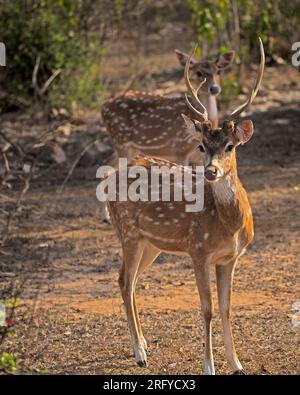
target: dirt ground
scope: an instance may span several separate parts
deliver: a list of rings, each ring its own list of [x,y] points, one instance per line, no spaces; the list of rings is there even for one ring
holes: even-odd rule
[[[18,214],[13,220],[11,234],[0,254],[1,286],[17,279],[25,281],[21,296],[22,304],[17,310],[13,336],[4,341],[5,350],[18,354],[20,372],[70,374],[200,374],[203,354],[202,327],[197,290],[190,258],[162,255],[144,275],[137,288],[141,320],[149,347],[149,368],[142,369],[136,366],[131,350],[128,328],[120,297],[117,281],[121,258],[120,244],[111,225],[100,224],[100,205],[95,196],[97,181],[95,177],[97,167],[105,161],[103,154],[108,143],[98,114],[86,114],[80,121],[70,120],[62,122],[70,135],[57,134],[57,139],[67,154],[67,163],[47,162],[39,177],[34,180]],[[247,189],[254,213],[255,225],[255,239],[242,258],[236,271],[234,286],[233,323],[237,352],[248,374],[299,374],[300,348],[300,326],[292,323],[292,304],[299,300],[300,190],[300,107],[300,74],[289,66],[266,69],[262,92],[252,109],[251,117],[255,126],[254,138],[239,150],[239,174]],[[46,120],[36,113],[4,115],[1,121],[2,128],[11,130],[11,137],[27,141],[49,129],[59,128],[53,120]],[[220,321],[216,302],[213,324],[213,344],[217,374],[229,374],[230,370],[225,360]],[[87,143],[98,136],[101,142],[87,151],[80,161],[62,192],[58,191],[73,162]],[[216,283],[213,278],[214,297]]]

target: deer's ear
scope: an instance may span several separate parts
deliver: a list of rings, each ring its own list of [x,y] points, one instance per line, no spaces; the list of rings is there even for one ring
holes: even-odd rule
[[[181,115],[187,127],[188,133],[193,139],[198,141],[202,141],[202,133],[196,130],[195,122],[189,118],[189,117],[182,113]]]
[[[216,64],[219,69],[223,69],[227,67],[231,64],[233,60],[235,55],[235,51],[232,50],[220,55],[219,54],[218,60],[217,58]]]
[[[180,65],[181,64],[184,68],[188,59],[189,59],[189,55],[179,50],[175,49],[175,52],[179,61]],[[191,59],[190,65],[190,69],[192,69],[195,65],[197,62],[193,59]]]
[[[240,144],[242,144],[242,145],[248,142],[252,136],[253,134],[254,129],[253,124],[251,120],[244,120],[236,124],[235,133],[236,136]]]

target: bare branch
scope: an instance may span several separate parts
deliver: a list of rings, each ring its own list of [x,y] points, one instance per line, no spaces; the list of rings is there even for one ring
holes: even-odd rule
[[[62,69],[59,69],[54,72],[46,81],[41,88],[39,87],[37,79],[38,74],[40,65],[40,56],[38,56],[33,70],[32,77],[32,84],[35,94],[35,98],[39,97],[41,98],[46,92],[50,86],[57,76],[61,73]]]
[[[54,80],[62,71],[62,69],[58,69],[52,74],[44,84],[42,88],[40,90],[40,95],[44,95],[47,90],[50,86]]]
[[[40,64],[40,56],[38,56],[36,60],[35,65],[33,70],[32,79],[32,85],[34,89],[35,92],[38,93],[39,89],[37,81],[37,77]]]
[[[23,157],[25,153],[22,147],[16,143],[14,143],[11,139],[7,137],[7,135],[0,131],[0,136],[8,143],[13,147],[15,148],[18,153],[20,157]]]
[[[59,190],[59,193],[63,193],[62,192],[66,184],[69,180],[73,173],[73,172],[80,160],[84,155],[95,143],[99,141],[99,139],[97,138],[85,146],[84,148],[77,157],[73,163],[70,169],[61,186]]]

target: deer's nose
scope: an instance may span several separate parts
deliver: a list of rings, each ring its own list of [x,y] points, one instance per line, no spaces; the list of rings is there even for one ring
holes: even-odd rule
[[[212,95],[215,95],[220,94],[221,90],[221,88],[216,84],[212,84],[211,86],[210,84],[209,91]]]
[[[207,180],[212,181],[216,180],[216,179],[218,175],[218,170],[216,166],[210,165],[205,168],[204,174]]]

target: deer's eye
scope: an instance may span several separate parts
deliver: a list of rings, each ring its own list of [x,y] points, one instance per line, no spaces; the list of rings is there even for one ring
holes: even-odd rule
[[[202,73],[200,71],[196,71],[198,72],[196,73],[198,77],[202,77]]]
[[[203,145],[202,144],[200,145],[199,146],[200,151],[204,153],[205,151],[205,149]]]
[[[233,144],[228,144],[225,149],[225,152],[231,152],[233,150],[234,146]]]

